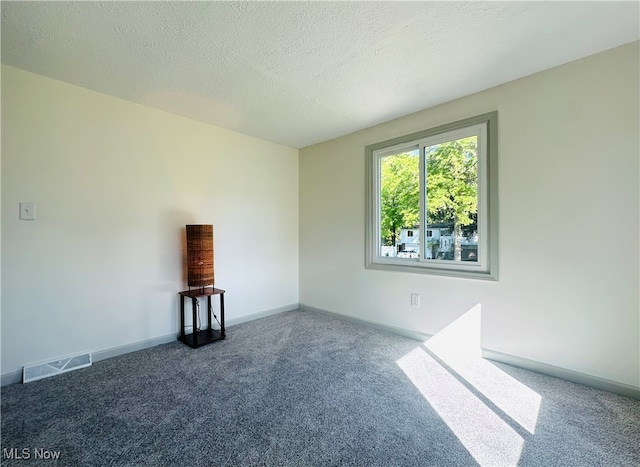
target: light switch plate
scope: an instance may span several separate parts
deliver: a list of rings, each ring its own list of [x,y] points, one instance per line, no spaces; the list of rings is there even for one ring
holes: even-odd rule
[[[36,208],[35,203],[31,202],[20,202],[20,220],[36,220]]]

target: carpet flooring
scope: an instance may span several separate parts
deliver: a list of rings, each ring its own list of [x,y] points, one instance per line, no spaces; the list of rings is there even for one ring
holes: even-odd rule
[[[497,363],[456,359],[421,342],[312,312],[292,311],[227,328],[227,339],[193,350],[178,341],[98,362],[93,366],[31,383],[4,387],[1,392],[2,465],[135,466],[424,466],[640,466],[640,401]]]

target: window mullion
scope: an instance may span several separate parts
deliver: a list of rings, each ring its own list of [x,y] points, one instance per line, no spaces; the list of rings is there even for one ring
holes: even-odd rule
[[[420,261],[426,260],[426,245],[427,241],[426,236],[426,227],[427,223],[426,208],[427,210],[426,201],[426,186],[427,182],[426,171],[425,146],[422,142],[419,146],[419,181],[420,199],[419,212],[420,234]]]
[[[377,255],[382,255],[381,246],[382,231],[381,227],[382,211],[381,186],[381,165],[382,157],[378,156],[375,160],[375,171],[374,181],[375,179],[374,193],[377,193],[377,198],[375,206],[376,211],[375,214],[376,221],[375,224],[376,231],[375,232],[375,237],[377,245]]]

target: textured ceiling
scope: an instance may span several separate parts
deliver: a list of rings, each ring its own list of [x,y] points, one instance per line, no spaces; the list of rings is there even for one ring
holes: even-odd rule
[[[2,2],[2,63],[145,105],[288,146],[298,148],[317,143],[639,39],[639,2],[176,2]]]

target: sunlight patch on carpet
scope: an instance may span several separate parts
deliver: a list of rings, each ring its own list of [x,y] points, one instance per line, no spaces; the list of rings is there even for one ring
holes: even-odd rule
[[[417,348],[402,357],[396,362],[406,375],[474,458],[480,465],[495,466],[518,465],[525,441],[513,427],[517,425],[534,434],[541,403],[540,395],[481,357],[481,305],[478,304]]]
[[[534,434],[542,399],[540,395],[481,357],[480,337],[481,333],[481,305],[478,304],[449,325],[440,332],[424,343],[425,347],[438,357],[449,367],[462,377],[507,415],[530,433]]]
[[[493,466],[517,465],[525,442],[512,428],[444,368],[422,348],[416,348],[398,360],[397,363],[403,371],[474,458],[480,465]]]

